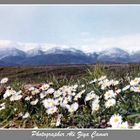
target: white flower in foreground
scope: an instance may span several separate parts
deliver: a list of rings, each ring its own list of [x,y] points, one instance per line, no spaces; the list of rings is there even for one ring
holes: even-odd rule
[[[136,129],[140,129],[140,121],[139,123],[135,123],[133,127],[131,128]]]
[[[126,122],[122,122],[122,123],[118,125],[118,128],[123,129],[128,129],[129,127],[127,120]]]
[[[130,87],[130,85],[125,86],[122,90],[123,91],[125,91],[129,89]]]
[[[71,85],[72,91],[76,91],[76,90],[78,87],[78,85],[76,84],[72,86]]]
[[[112,127],[113,128],[117,128],[122,122],[122,116],[121,116],[117,114],[116,114],[112,116],[111,115],[110,121],[109,121]]]
[[[55,106],[52,107],[47,109],[46,112],[48,115],[55,114],[53,113],[57,112],[58,108]]]
[[[52,88],[50,88],[46,91],[44,92],[47,94],[52,94],[56,91]]]
[[[37,95],[36,94],[40,93],[40,90],[36,88],[35,89],[31,91],[32,96],[33,95]]]
[[[16,95],[12,95],[10,98],[10,101],[16,101],[21,99],[22,97],[22,95],[20,95],[14,94]]]
[[[6,78],[1,79],[0,83],[3,84],[7,83],[8,82],[8,78],[4,77]]]
[[[92,104],[92,112],[98,111],[100,106],[99,105],[98,103],[93,101]]]
[[[57,118],[56,125],[57,126],[59,126],[61,123],[61,119],[63,115],[61,114],[59,114]]]
[[[113,90],[109,90],[104,94],[105,100],[109,100],[107,99],[112,98],[116,96],[116,94]]]
[[[130,85],[133,86],[138,85],[140,81],[140,78],[136,77],[138,78],[134,78],[136,79],[130,81]]]
[[[0,104],[0,111],[4,109],[5,109],[5,103],[1,103],[3,104]]]
[[[68,99],[66,98],[65,97],[61,104],[63,105],[68,104]]]
[[[40,98],[42,99],[47,96],[46,91],[45,93],[44,91],[40,93]]]
[[[37,104],[39,100],[37,99],[35,100],[30,102],[31,105],[36,105]]]
[[[117,81],[113,81],[112,84],[113,85],[115,86],[119,84],[119,81],[115,80]]]
[[[83,96],[81,95],[86,91],[84,90],[80,91],[74,98],[75,102],[76,101]]]
[[[25,99],[25,101],[31,101],[29,100],[33,97],[31,96],[27,96]]]
[[[47,89],[51,86],[48,84],[44,84],[39,88],[44,91],[47,90],[49,90]]]
[[[133,87],[133,89],[130,89],[135,92],[140,92],[140,86],[136,87]]]
[[[23,119],[27,119],[26,118],[30,117],[30,115],[27,111],[22,117]]]
[[[78,108],[79,106],[80,105],[76,102],[74,103],[68,107],[68,111],[71,113],[75,112]]]
[[[114,99],[110,99],[106,101],[105,106],[106,108],[110,108],[110,107],[115,105],[116,104],[116,100]]]
[[[56,105],[58,103],[56,101],[50,98],[49,98],[47,99],[46,99],[42,101],[45,108],[50,108]]]
[[[31,91],[35,90],[35,87],[31,87],[27,90]]]
[[[54,98],[56,98],[62,95],[62,92],[59,90],[58,90],[54,92]]]
[[[11,96],[12,95],[17,94],[15,93],[17,92],[12,89],[8,89],[5,91],[5,95],[4,93],[3,98],[6,99],[6,98]]]
[[[89,92],[85,98],[85,101],[88,101],[96,97],[96,93],[95,95],[93,90],[92,92],[91,90],[90,94]]]

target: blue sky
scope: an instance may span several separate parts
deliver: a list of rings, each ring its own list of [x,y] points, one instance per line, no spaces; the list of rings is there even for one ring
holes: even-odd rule
[[[58,6],[50,5],[52,6],[26,6],[28,5],[21,6],[0,6],[0,47],[17,47],[24,50],[30,49],[38,46],[44,49],[48,49],[54,47],[64,47],[62,48],[73,47],[82,50],[86,52],[95,51],[99,51],[106,48],[113,47],[119,47],[130,51],[134,51],[140,49],[140,6],[132,5],[108,5],[78,6],[74,5],[68,6],[64,5]]]

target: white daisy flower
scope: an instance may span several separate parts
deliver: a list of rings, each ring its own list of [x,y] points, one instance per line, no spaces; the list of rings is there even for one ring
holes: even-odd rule
[[[113,98],[117,95],[116,94],[113,90],[109,90],[104,94],[105,100],[108,100],[109,98]]]
[[[136,129],[140,129],[140,121],[139,123],[135,123],[133,127],[131,128]]]
[[[89,92],[85,98],[85,101],[88,101],[96,97],[96,93],[95,95],[93,90],[92,92],[91,90],[90,94]]]
[[[133,86],[138,85],[140,81],[140,78],[136,77],[138,78],[134,78],[136,79],[130,81],[130,85]]]
[[[44,91],[49,90],[47,89],[51,86],[48,84],[44,84],[39,88]]]
[[[31,105],[36,105],[37,104],[39,100],[37,99],[35,100],[30,102]]]
[[[71,113],[75,112],[78,108],[79,106],[80,105],[76,102],[74,103],[68,107],[68,111]]]
[[[54,102],[56,101],[50,98],[49,98],[47,99],[46,99],[42,101],[45,108],[49,108],[54,106],[58,103],[56,102]]]
[[[122,122],[122,116],[121,116],[117,114],[113,114],[115,115],[111,116],[110,121],[109,121],[112,127],[113,128],[117,128]]]
[[[35,90],[35,87],[32,87],[28,88],[29,91],[31,91]]]
[[[124,129],[128,129],[129,127],[127,120],[126,122],[122,122],[122,123],[118,125],[118,128]]]
[[[35,89],[31,91],[32,96],[33,95],[37,95],[36,94],[40,93],[40,90],[36,88]]]
[[[3,84],[7,83],[8,82],[8,78],[6,77],[2,79],[1,79],[0,83]]]
[[[133,91],[136,92],[140,92],[140,86],[136,87],[133,87]]]
[[[81,98],[83,93],[85,93],[85,90],[83,90],[79,92],[74,98],[75,102],[76,101],[80,98]]]
[[[17,92],[12,89],[8,89],[4,92],[6,93],[3,95],[4,100],[5,99],[11,96],[12,95],[17,94],[15,93]]]
[[[14,94],[16,95],[12,95],[10,98],[10,101],[16,101],[21,99],[22,97],[22,95],[20,95]]]
[[[75,91],[78,87],[78,85],[76,84],[72,86],[72,90]]]
[[[30,115],[27,111],[22,117],[23,119],[27,119],[26,118],[30,117]]]
[[[47,94],[52,94],[56,91],[52,88],[50,88],[46,91],[44,92]]]
[[[108,99],[105,103],[105,107],[107,108],[111,108],[110,107],[115,105],[116,104],[116,100],[114,99]]]
[[[55,91],[53,95],[54,95],[54,98],[60,97],[62,94],[63,93],[59,90],[58,90],[56,91]]]
[[[54,112],[57,112],[58,108],[55,106],[53,106],[49,108],[46,110],[46,113],[49,115],[56,113]]]

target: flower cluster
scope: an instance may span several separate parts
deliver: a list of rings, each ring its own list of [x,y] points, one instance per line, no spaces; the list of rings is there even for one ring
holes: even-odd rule
[[[31,127],[37,128],[43,126],[39,126],[40,122],[44,123],[44,128],[45,127],[69,127],[69,125],[75,127],[87,127],[119,129],[126,129],[131,128],[136,129],[140,128],[140,121],[139,117],[140,105],[140,97],[138,93],[140,92],[140,79],[138,76],[132,80],[128,79],[124,84],[119,78],[118,80],[114,79],[109,80],[106,75],[99,78],[97,78],[90,81],[86,81],[86,83],[81,82],[81,84],[66,85],[56,88],[52,83],[46,83],[34,85],[31,85],[27,88],[20,89],[19,91],[14,90],[11,86],[7,86],[8,78],[3,78],[0,82],[4,89],[1,94],[2,96],[0,100],[0,113],[5,114],[0,117],[5,116],[6,112],[11,112],[7,115],[12,114],[10,118],[17,118],[17,122],[19,122],[20,118],[23,123],[20,127],[24,127],[25,119],[28,124],[35,124]],[[0,119],[0,120],[4,120],[6,116]]]

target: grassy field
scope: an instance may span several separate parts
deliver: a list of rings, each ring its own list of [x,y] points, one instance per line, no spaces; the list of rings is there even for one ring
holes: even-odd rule
[[[35,83],[47,81],[48,79],[53,77],[54,76],[59,79],[65,79],[63,78],[70,79],[76,79],[81,77],[87,75],[90,70],[92,72],[96,69],[94,68],[98,65],[45,65],[42,66],[28,66],[10,67],[0,67],[0,78],[7,77],[9,77],[10,81],[8,82],[18,81],[22,81],[28,83]],[[140,65],[138,64],[130,64],[132,65],[126,64],[122,65],[122,64],[113,64],[111,65],[101,65],[103,71],[108,75],[110,75],[110,77],[116,75],[119,77],[127,76],[126,75],[126,74],[130,75],[130,74],[134,76],[137,75],[140,70]]]
[[[104,65],[98,64],[96,65],[54,65],[42,66],[4,67],[0,67],[0,127],[7,128],[111,128],[122,128],[124,129],[133,128],[137,129],[140,128],[140,64],[127,64],[123,65],[119,64],[111,65]]]

